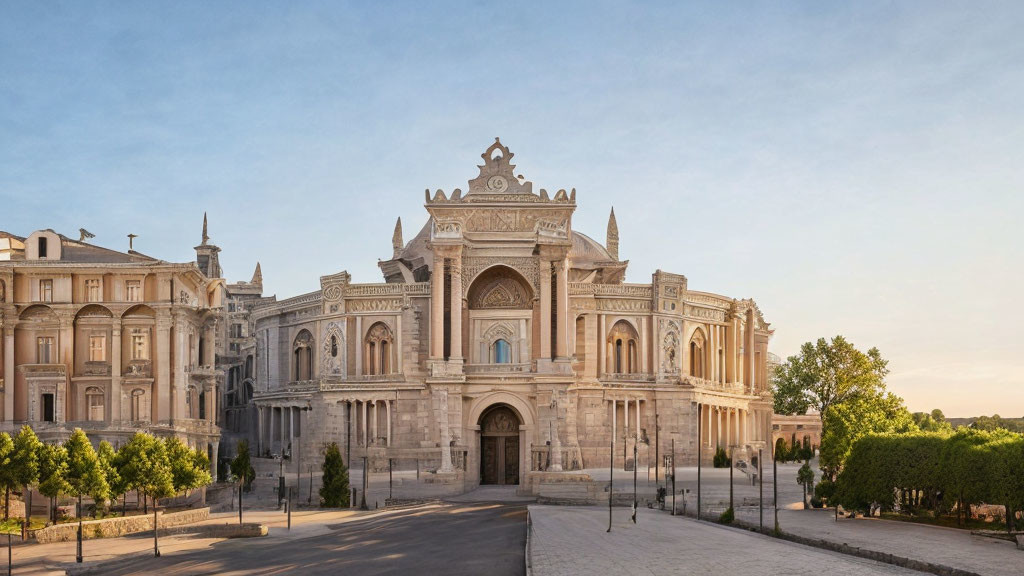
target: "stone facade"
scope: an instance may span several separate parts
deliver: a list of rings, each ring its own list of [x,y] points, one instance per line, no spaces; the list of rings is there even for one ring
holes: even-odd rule
[[[783,415],[777,414],[773,415],[772,446],[781,438],[785,440],[787,446],[791,447],[795,444],[802,445],[805,441],[815,448],[821,446],[822,425],[820,415],[816,413],[802,415]]]
[[[78,426],[96,443],[105,439],[117,446],[141,429],[161,436],[176,435],[210,454],[215,473],[221,432],[217,420],[224,373],[217,365],[223,340],[219,335],[226,290],[217,259],[218,247],[209,244],[204,221],[203,243],[196,247],[196,263],[168,263],[131,250],[121,253],[86,242],[92,235],[83,230],[79,241],[42,229],[24,238],[0,231],[0,272],[0,415],[0,430],[14,433],[22,424],[30,424],[44,442],[62,441]]]
[[[238,397],[247,432],[260,455],[289,454],[301,444],[302,458],[313,458],[326,442],[338,442],[347,461],[367,456],[376,468],[391,459],[416,459],[440,475],[462,475],[468,487],[485,480],[527,485],[530,472],[608,467],[613,439],[615,466],[631,465],[633,443],[640,438],[639,463],[654,462],[656,451],[665,454],[673,440],[682,463],[695,463],[700,438],[708,460],[715,446],[732,446],[743,455],[767,447],[772,432],[772,399],[768,383],[767,346],[772,332],[754,301],[691,290],[685,276],[656,270],[650,283],[624,284],[627,261],[619,259],[619,232],[612,212],[604,245],[571,228],[577,191],[534,192],[532,183],[514,173],[513,154],[497,140],[482,155],[483,162],[467,190],[425,192],[427,222],[413,240],[404,243],[400,220],[394,229],[392,258],[379,263],[385,283],[355,284],[345,271],[322,277],[319,291],[280,301],[253,296],[246,306],[247,340],[239,351],[240,385],[253,391]]]

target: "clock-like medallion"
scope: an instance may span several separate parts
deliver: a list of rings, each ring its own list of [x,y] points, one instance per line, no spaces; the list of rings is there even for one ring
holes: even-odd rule
[[[508,187],[508,183],[505,177],[499,175],[495,175],[488,179],[487,184],[487,188],[489,191],[496,192],[500,193],[506,191]]]

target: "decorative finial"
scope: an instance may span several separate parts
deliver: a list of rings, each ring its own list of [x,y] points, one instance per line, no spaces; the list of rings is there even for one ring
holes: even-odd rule
[[[259,262],[257,262],[254,273],[252,277],[251,284],[255,284],[262,285],[262,277],[261,266]]]
[[[96,236],[83,228],[79,228],[80,236],[79,242],[82,242],[87,239],[93,238]]]
[[[404,246],[401,218],[399,217],[396,222],[392,240],[393,252],[393,259],[398,259]]]
[[[207,218],[207,214],[208,213],[204,212],[203,226],[202,231],[202,245],[207,245],[209,238],[208,233]]]
[[[131,233],[127,235],[129,240],[129,251],[133,251],[133,240],[139,236]]]
[[[606,248],[609,254],[613,260],[618,261],[619,257],[619,232],[617,226],[617,222],[615,217],[614,208],[612,207],[609,218],[607,227]]]

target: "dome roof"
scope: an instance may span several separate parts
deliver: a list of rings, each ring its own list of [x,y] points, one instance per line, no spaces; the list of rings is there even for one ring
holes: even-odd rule
[[[572,247],[569,253],[569,257],[574,268],[595,268],[596,262],[603,262],[616,261],[609,254],[606,248],[596,241],[588,236],[580,232],[572,231]]]

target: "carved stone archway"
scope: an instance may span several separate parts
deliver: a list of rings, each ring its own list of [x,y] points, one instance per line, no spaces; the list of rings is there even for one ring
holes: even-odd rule
[[[521,439],[520,426],[522,422],[515,410],[504,404],[496,404],[487,409],[481,416],[479,423],[481,436],[480,449],[480,484],[519,485],[520,471],[520,455]]]

